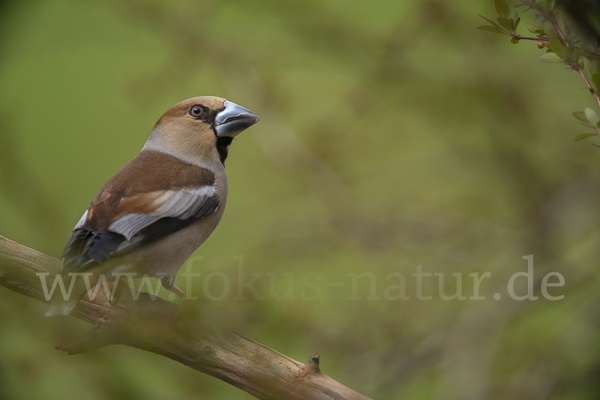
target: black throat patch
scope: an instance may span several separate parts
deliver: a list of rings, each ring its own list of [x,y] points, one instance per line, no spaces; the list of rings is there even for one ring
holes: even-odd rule
[[[218,136],[216,145],[219,156],[222,163],[225,164],[225,161],[228,155],[228,150],[230,145],[233,140],[233,138],[229,137],[219,137]]]

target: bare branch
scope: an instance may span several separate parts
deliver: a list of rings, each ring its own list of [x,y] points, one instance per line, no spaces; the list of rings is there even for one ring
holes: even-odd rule
[[[94,324],[96,328],[75,342],[56,347],[71,354],[77,354],[111,344],[123,344],[149,351],[167,357],[231,384],[261,399],[345,399],[368,400],[368,398],[344,386],[320,371],[318,354],[311,356],[306,364],[301,363],[243,336],[222,327],[212,321],[199,320],[194,313],[185,313],[186,309],[144,293],[134,302],[129,291],[124,290],[116,304],[110,304],[106,299],[97,297],[92,301],[83,298],[72,312],[73,316]],[[0,236],[0,285],[38,300],[46,302],[40,279],[35,273],[56,274],[61,268],[61,261]]]

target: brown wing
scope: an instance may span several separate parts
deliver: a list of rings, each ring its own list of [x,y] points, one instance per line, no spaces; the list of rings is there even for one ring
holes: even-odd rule
[[[108,181],[96,196],[76,226],[63,254],[64,262],[63,273],[79,270],[94,262],[100,263],[110,256],[128,251],[174,232],[211,213],[218,207],[219,201],[214,189],[215,176],[211,171],[185,162],[166,154],[152,151],[143,151]],[[149,174],[148,171],[157,171]]]

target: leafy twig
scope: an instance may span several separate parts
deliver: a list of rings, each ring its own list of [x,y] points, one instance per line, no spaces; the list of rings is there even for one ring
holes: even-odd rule
[[[536,41],[539,49],[546,49],[546,53],[540,57],[540,61],[561,63],[578,72],[600,109],[600,54],[597,43],[592,43],[586,39],[582,33],[561,16],[560,7],[556,0],[512,0],[513,11],[506,0],[495,0],[495,6],[498,16],[495,21],[480,15],[484,19],[491,24],[477,27],[479,29],[509,36],[512,43],[517,44],[521,40]],[[600,136],[600,119],[597,112],[588,107],[583,111],[572,112],[576,119],[585,126],[593,128],[595,132],[577,135],[574,140],[578,141],[593,136]],[[519,15],[519,8],[533,11],[533,23],[526,23],[527,28],[535,37],[521,35],[517,32],[521,19]]]

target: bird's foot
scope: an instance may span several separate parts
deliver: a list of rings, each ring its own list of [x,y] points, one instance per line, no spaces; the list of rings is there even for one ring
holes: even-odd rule
[[[170,287],[172,288],[166,288],[169,290],[174,293],[178,296],[184,300],[192,300],[193,298],[189,296],[184,292],[182,290],[175,286]]]

